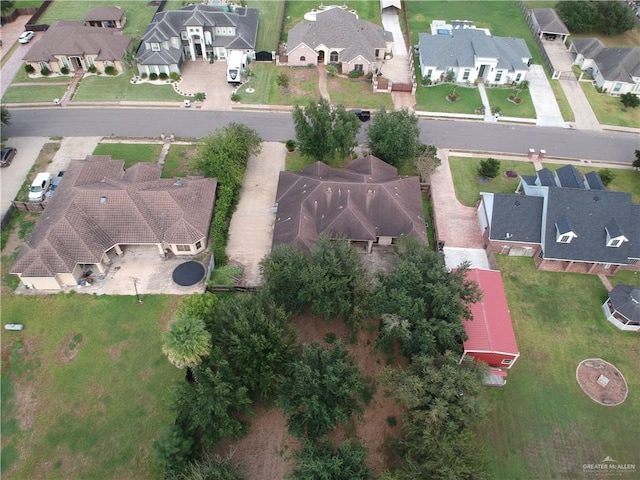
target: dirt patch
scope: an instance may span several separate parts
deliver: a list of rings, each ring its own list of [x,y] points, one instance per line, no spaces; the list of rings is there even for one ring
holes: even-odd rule
[[[107,353],[108,353],[110,358],[114,361],[118,359],[121,353],[126,347],[128,345],[128,341],[123,341],[119,343],[111,346],[107,349]]]
[[[615,406],[623,403],[626,399],[628,392],[627,382],[621,372],[613,365],[601,359],[593,358],[584,360],[578,365],[576,372],[576,378],[583,391],[593,400],[605,406]]]
[[[296,97],[308,95],[308,91],[303,87],[310,82],[318,82],[318,71],[316,68],[296,67],[291,67],[286,71],[289,78],[289,85],[286,90],[287,95]]]
[[[81,346],[83,342],[83,338],[81,334],[73,332],[63,342],[58,352],[57,356],[60,362],[64,364],[69,363],[75,359],[79,352]]]

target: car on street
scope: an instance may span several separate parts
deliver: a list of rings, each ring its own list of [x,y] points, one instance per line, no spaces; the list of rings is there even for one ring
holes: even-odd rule
[[[25,31],[19,36],[18,41],[19,43],[24,44],[28,43],[31,41],[35,34],[33,31]]]
[[[17,149],[9,147],[2,148],[0,152],[0,167],[6,167],[10,165],[17,152]]]

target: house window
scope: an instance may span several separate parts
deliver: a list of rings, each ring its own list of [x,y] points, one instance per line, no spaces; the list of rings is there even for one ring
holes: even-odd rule
[[[355,64],[354,67],[354,71],[361,72],[365,71],[364,70],[363,67],[363,64]]]
[[[559,239],[558,241],[561,243],[570,243],[571,237],[570,235],[562,235]]]
[[[513,360],[511,359],[503,359],[501,362],[502,365],[511,365]]]
[[[306,61],[306,56],[301,56],[300,59],[301,63],[302,62]]]
[[[191,246],[189,245],[176,244],[175,247],[178,252],[191,252]]]
[[[433,71],[434,70],[431,69],[427,70],[425,77],[430,78],[432,75]]]
[[[515,82],[520,82],[522,74],[520,73],[518,73],[515,78]]]
[[[634,259],[629,259],[628,262],[629,265],[638,265],[636,264],[640,263],[640,259],[638,259],[632,258]]]
[[[160,44],[158,43],[152,43],[150,44],[151,50],[156,52],[160,51]]]
[[[612,239],[607,246],[612,247],[617,247],[620,245],[621,241],[618,239]]]
[[[375,51],[375,56],[377,59],[380,55],[380,51],[381,50],[377,49]]]
[[[62,63],[63,67],[68,68],[69,66],[68,58],[66,56],[62,56],[61,55],[60,60]]]
[[[470,69],[465,69],[463,73],[463,81],[465,81],[469,79],[470,75]]]
[[[330,62],[335,63],[337,63],[339,58],[338,52],[336,51],[332,51],[330,54]]]
[[[195,247],[197,250],[201,248],[202,247],[202,243],[203,242],[200,241],[196,242]]]
[[[623,84],[619,82],[614,85],[613,92],[619,92],[622,88]]]
[[[496,82],[499,82],[501,79],[502,75],[502,71],[498,71],[496,74],[495,79]]]
[[[188,40],[188,35],[186,31],[182,31],[181,34],[181,39],[184,40]]]
[[[38,63],[40,70],[46,69],[44,68],[49,69],[48,63],[46,62],[40,62]]]
[[[114,63],[112,61],[106,60],[104,62],[104,66],[107,67],[114,66]]]
[[[87,60],[90,67],[91,67],[95,66],[94,62],[94,58],[90,56],[88,58],[87,56]]]

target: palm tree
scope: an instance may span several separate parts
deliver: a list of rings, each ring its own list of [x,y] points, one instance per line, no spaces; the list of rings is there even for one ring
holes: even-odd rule
[[[162,350],[172,364],[181,369],[185,367],[189,369],[198,365],[202,362],[202,358],[208,356],[212,345],[210,333],[206,330],[205,325],[203,320],[191,317],[182,317],[175,321],[167,332],[163,336],[163,341]]]

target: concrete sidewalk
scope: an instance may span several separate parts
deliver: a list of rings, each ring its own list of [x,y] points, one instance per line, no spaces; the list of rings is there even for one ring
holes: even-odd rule
[[[526,77],[529,82],[529,90],[534,108],[536,112],[537,125],[542,126],[560,127],[565,128],[567,127],[562,115],[551,86],[541,65],[531,65],[529,72]]]

